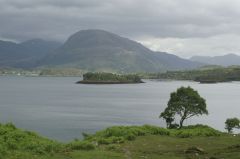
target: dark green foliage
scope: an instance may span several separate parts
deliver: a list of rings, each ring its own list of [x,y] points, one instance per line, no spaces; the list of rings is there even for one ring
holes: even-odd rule
[[[237,118],[230,118],[226,120],[225,123],[225,129],[229,132],[227,133],[231,133],[234,128],[240,128],[240,120]]]
[[[167,128],[171,129],[175,129],[179,128],[179,124],[175,123],[174,124],[170,124],[169,128],[168,126]]]
[[[142,82],[139,76],[135,75],[121,75],[109,73],[89,73],[91,72],[84,74],[83,77],[83,82],[88,82],[111,83],[117,82],[122,83],[142,83]]]
[[[167,128],[175,128],[176,126],[176,124],[172,124],[172,122],[176,119],[174,117],[175,113],[166,108],[165,111],[160,114],[159,118],[163,118],[166,122]]]
[[[180,129],[183,125],[183,123],[185,120],[194,116],[200,116],[198,115],[208,114],[208,112],[206,108],[206,104],[205,99],[204,99],[199,95],[197,91],[194,90],[190,87],[179,87],[176,92],[171,93],[170,100],[168,101],[168,105],[166,109],[160,114],[160,118],[164,118],[166,120],[167,126],[167,127],[171,127],[171,124],[174,120],[175,115],[179,115],[180,117],[179,127]]]

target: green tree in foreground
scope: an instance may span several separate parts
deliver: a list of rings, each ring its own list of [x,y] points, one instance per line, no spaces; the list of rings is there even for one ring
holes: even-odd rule
[[[226,120],[225,123],[225,129],[229,132],[227,133],[232,133],[232,130],[235,128],[240,128],[240,120],[237,118],[230,118]]]
[[[171,128],[172,127],[172,123],[174,120],[174,113],[169,110],[166,108],[164,112],[161,113],[159,117],[161,118],[162,117],[166,122],[167,128]]]
[[[170,98],[169,102],[168,100],[168,105],[166,109],[160,114],[160,118],[162,118],[166,120],[167,126],[168,128],[171,127],[171,123],[174,121],[175,117],[175,115],[179,115],[180,117],[179,128],[182,128],[183,124],[185,120],[190,118],[194,116],[197,116],[205,114],[206,114],[207,116],[208,112],[206,108],[206,104],[205,99],[204,99],[199,95],[197,91],[196,91],[190,87],[179,87],[176,92],[172,92]]]

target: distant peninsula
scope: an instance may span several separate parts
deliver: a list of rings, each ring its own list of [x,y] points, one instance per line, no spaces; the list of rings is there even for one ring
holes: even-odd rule
[[[232,66],[226,67],[210,65],[211,66],[205,66],[198,69],[193,70],[177,71],[168,71],[164,73],[143,75],[140,77],[144,78],[161,79],[180,80],[189,80],[194,81],[205,84],[211,84],[225,82],[240,81],[240,66]]]
[[[122,75],[110,73],[86,73],[83,75],[83,79],[84,80],[76,82],[79,84],[79,83],[86,84],[123,84],[140,83],[144,83],[138,75],[128,74],[130,75]]]

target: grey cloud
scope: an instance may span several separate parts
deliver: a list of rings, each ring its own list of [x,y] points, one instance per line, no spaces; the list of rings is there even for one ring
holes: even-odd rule
[[[127,37],[135,39],[139,39],[143,37],[191,39],[192,38],[205,38],[215,36],[220,36],[224,34],[231,34],[240,35],[239,27],[240,23],[239,17],[240,15],[240,0],[162,0],[152,0],[148,1],[144,0],[0,0],[0,38],[22,41],[36,37],[46,39],[64,41],[71,34],[82,29],[89,29],[94,28],[108,30]]]

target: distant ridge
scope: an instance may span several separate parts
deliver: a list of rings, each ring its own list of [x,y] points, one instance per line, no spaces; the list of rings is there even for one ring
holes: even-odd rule
[[[235,54],[225,54],[227,55],[217,56],[209,57],[211,56],[194,56],[189,60],[196,62],[200,62],[213,65],[229,66],[234,65],[240,65],[240,56]]]
[[[109,32],[102,30],[82,30],[70,36],[66,42],[62,46],[55,50],[52,54],[47,56],[41,61],[41,65],[44,65],[50,67],[74,67],[92,71],[122,72],[159,72],[169,70],[173,70],[190,69],[195,68],[202,65],[200,63],[180,58],[177,56],[171,54],[160,52],[154,52],[149,49],[145,47],[141,44],[134,41]]]
[[[36,63],[50,52],[51,52],[62,44],[55,42],[50,41],[46,41],[39,39],[31,39],[33,40],[26,41],[22,43],[17,43],[5,41],[0,41],[0,67],[6,67],[25,68],[30,68],[35,67]]]

